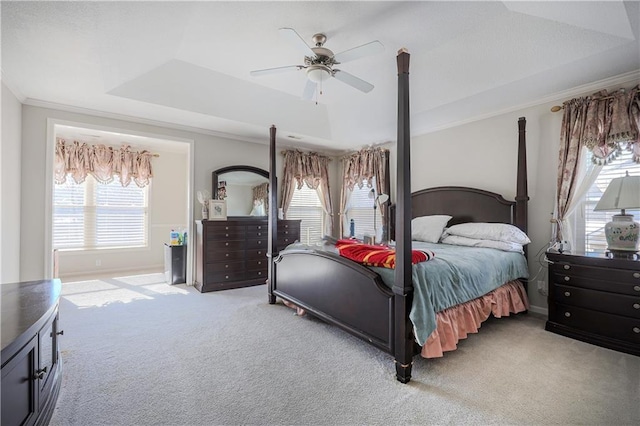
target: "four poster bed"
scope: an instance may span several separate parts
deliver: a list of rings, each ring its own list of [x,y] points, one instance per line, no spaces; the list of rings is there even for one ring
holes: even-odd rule
[[[395,357],[396,378],[404,384],[410,381],[413,356],[419,353],[426,357],[441,356],[443,350],[454,350],[457,339],[466,337],[466,332],[474,332],[490,313],[498,317],[524,311],[528,308],[525,289],[518,278],[527,278],[526,261],[524,254],[490,249],[460,247],[464,263],[469,263],[476,254],[471,250],[491,252],[496,256],[507,256],[508,273],[499,272],[490,279],[497,282],[473,284],[473,291],[463,288],[456,290],[461,294],[440,296],[432,289],[425,290],[422,285],[437,287],[433,283],[421,284],[442,263],[446,269],[452,269],[447,260],[459,255],[451,255],[447,250],[453,247],[446,244],[421,245],[411,241],[411,220],[425,216],[440,215],[452,216],[447,226],[472,222],[508,224],[527,232],[527,189],[525,143],[525,118],[519,118],[517,193],[515,201],[507,201],[501,195],[479,189],[463,187],[437,187],[410,193],[410,147],[408,77],[409,54],[402,51],[398,54],[398,97],[397,184],[394,228],[396,244],[394,269],[364,266],[331,251],[295,247],[278,252],[276,248],[277,236],[277,204],[275,164],[276,155],[275,138],[276,129],[272,125],[270,154],[269,251],[270,255],[268,289],[269,303],[274,304],[277,297],[327,322],[337,326]],[[412,250],[417,246],[427,251],[433,249],[434,259],[412,265]],[[459,315],[474,323],[466,330],[458,330],[458,325],[450,324]],[[459,279],[443,277],[438,283],[441,287]],[[480,258],[481,275],[491,275],[484,270],[485,260]],[[459,333],[452,342],[445,335],[451,332]]]

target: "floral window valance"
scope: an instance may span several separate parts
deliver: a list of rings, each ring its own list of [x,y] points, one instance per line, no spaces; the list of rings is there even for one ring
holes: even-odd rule
[[[343,186],[351,190],[357,185],[362,188],[364,179],[368,180],[366,184],[370,187],[375,176],[382,191],[386,186],[387,176],[387,171],[386,167],[388,154],[389,150],[378,147],[374,148],[366,148],[342,158],[343,164]]]
[[[577,98],[565,102],[563,106],[564,110],[561,139],[574,139],[593,152],[593,159],[596,164],[606,164],[616,157],[624,149],[632,150],[634,161],[640,163],[640,142],[638,141],[640,133],[640,86],[636,86],[629,91],[622,89],[610,94],[605,89],[587,97]]]
[[[113,181],[115,175],[119,175],[122,186],[127,187],[133,180],[139,188],[148,185],[153,175],[151,162],[153,154],[147,150],[135,151],[128,145],[122,145],[119,149],[101,144],[93,145],[77,141],[68,144],[64,139],[57,138],[56,143],[54,166],[54,177],[56,185],[66,183],[67,176],[71,176],[76,183],[83,183],[89,173],[100,183],[109,183]]]

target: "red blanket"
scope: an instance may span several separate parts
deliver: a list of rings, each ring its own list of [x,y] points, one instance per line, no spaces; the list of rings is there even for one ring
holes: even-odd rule
[[[375,266],[395,269],[396,250],[385,246],[369,245],[361,243],[355,240],[347,239],[342,239],[337,241],[336,246],[340,255],[349,259],[367,266]],[[414,264],[432,259],[436,254],[429,250],[418,250],[414,249],[412,252],[412,263]]]

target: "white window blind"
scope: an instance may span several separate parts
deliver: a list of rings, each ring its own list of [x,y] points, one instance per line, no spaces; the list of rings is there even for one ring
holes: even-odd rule
[[[604,227],[606,223],[612,220],[612,216],[621,213],[621,211],[593,211],[593,210],[612,179],[624,176],[627,171],[632,175],[640,175],[640,164],[636,163],[632,161],[632,155],[630,151],[623,151],[620,156],[603,167],[596,180],[586,195],[584,204],[585,232],[585,253],[605,253],[607,244],[604,232]],[[636,221],[640,221],[640,210],[626,210],[626,214],[633,214]],[[588,161],[591,161],[592,152],[588,152]]]
[[[356,237],[362,239],[364,235],[374,235],[374,199],[370,196],[372,189],[374,189],[376,197],[379,194],[377,190],[375,178],[372,181],[372,187],[368,187],[364,179],[362,189],[356,185],[350,195],[347,205],[349,207],[346,214],[348,223],[352,219],[354,220]],[[382,221],[382,217],[380,213],[380,208],[375,208],[375,226],[377,233],[377,239],[381,239]],[[348,225],[344,230],[345,236],[349,236],[350,230]]]
[[[324,222],[324,213],[317,191],[304,184],[300,190],[296,188],[290,205],[287,212],[287,219],[296,220],[301,220],[300,235],[301,242],[312,245],[320,242],[323,236]]]
[[[146,246],[148,233],[148,186],[140,188],[133,183],[123,188],[117,175],[110,184],[98,184],[90,174],[83,184],[78,184],[70,177],[63,185],[54,185],[53,198],[53,246],[58,249],[86,249]]]

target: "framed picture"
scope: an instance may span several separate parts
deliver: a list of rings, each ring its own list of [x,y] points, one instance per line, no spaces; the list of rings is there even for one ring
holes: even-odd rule
[[[227,208],[225,200],[213,200],[213,199],[209,201],[209,215],[208,220],[227,220]]]

